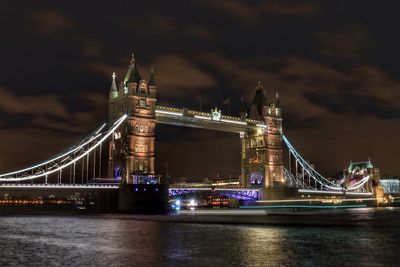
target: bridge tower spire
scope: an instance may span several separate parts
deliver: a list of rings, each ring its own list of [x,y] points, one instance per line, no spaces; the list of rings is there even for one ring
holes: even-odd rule
[[[152,86],[150,87],[155,87],[156,85],[154,71],[154,67],[151,67],[150,74],[149,82],[148,83],[149,87]]]
[[[112,77],[112,81],[110,89],[109,97],[110,101],[111,101],[117,98],[118,96],[118,91],[115,79],[116,79],[116,75],[115,72],[113,72]]]

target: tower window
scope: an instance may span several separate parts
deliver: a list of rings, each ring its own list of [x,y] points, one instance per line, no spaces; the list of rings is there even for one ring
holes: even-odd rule
[[[141,160],[139,163],[139,171],[143,171],[143,165]]]
[[[138,170],[138,164],[139,166],[138,161],[138,160],[135,160],[135,170]]]

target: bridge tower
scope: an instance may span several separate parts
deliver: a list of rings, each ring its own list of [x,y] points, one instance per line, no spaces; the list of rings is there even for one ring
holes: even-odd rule
[[[145,183],[155,183],[156,176],[154,176],[155,170],[154,166],[155,154],[155,130],[156,122],[155,115],[157,87],[155,83],[154,72],[152,68],[150,76],[148,81],[142,78],[137,67],[134,55],[132,54],[131,61],[124,79],[120,84],[118,90],[115,89],[115,77],[113,74],[113,83],[110,93],[109,106],[110,111],[109,113],[110,121],[114,120],[123,114],[129,114],[125,124],[110,142],[108,169],[108,175],[113,178],[122,179],[128,184]]]
[[[264,187],[279,186],[285,182],[284,177],[283,154],[282,127],[282,112],[279,100],[279,95],[277,92],[275,99],[270,105],[263,107],[263,114],[265,123],[267,127],[266,128],[264,136],[266,149],[265,150],[266,159],[265,170],[265,180]]]
[[[277,93],[274,101],[269,102],[265,91],[261,82],[258,82],[255,95],[250,107],[249,119],[257,121],[262,121],[266,123],[266,127],[263,131],[243,133],[241,137],[242,145],[242,185],[246,187],[257,187],[268,188],[281,185],[284,180],[283,173],[282,123],[282,112],[279,100],[279,96]]]

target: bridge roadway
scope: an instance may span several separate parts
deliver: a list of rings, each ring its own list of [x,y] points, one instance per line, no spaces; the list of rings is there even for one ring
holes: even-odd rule
[[[256,200],[261,198],[260,189],[250,188],[244,188],[236,187],[238,188],[226,187],[194,187],[189,184],[185,186],[173,186],[169,188],[169,195],[174,196],[199,192],[209,192],[213,191],[219,193],[223,193],[243,199],[251,199]],[[23,188],[30,189],[70,189],[91,190],[95,189],[102,190],[116,190],[119,188],[119,184],[49,184],[8,183],[0,183],[0,189],[19,189]],[[313,190],[298,189],[298,194],[321,195],[346,195],[350,197],[360,197],[373,196],[373,193],[367,192],[351,192],[335,191]]]
[[[250,200],[256,200],[260,198],[260,194],[258,189],[244,188],[201,187],[169,187],[169,195],[172,196],[203,192],[212,192],[223,193],[230,196],[241,199]],[[40,189],[47,190],[45,189],[58,190],[72,190],[76,189],[83,190],[116,190],[119,188],[119,184],[49,184],[38,184],[30,183],[32,184],[24,183],[4,183],[0,185],[0,189]]]
[[[162,106],[157,106],[155,111],[156,113],[156,122],[162,124],[199,128],[223,131],[226,132],[240,133],[247,132],[262,132],[266,127],[264,121],[261,121],[249,119],[242,119],[238,117],[228,116],[222,115],[221,112],[216,109],[209,113],[189,110],[185,108],[182,109]]]

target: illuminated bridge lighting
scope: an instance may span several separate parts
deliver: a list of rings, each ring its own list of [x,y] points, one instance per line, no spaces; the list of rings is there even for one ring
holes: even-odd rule
[[[51,174],[56,173],[61,170],[73,164],[84,157],[88,155],[92,151],[103,143],[122,123],[128,116],[125,114],[115,122],[109,130],[103,134],[97,134],[93,137],[90,137],[88,141],[81,144],[77,147],[74,147],[65,153],[50,160],[40,164],[32,166],[32,167],[17,171],[0,175],[0,181],[7,182],[14,182],[28,180],[32,180],[38,178],[44,177]],[[64,160],[61,160],[62,164],[61,164],[56,160],[64,158]],[[101,140],[96,141],[100,136],[102,136]],[[45,168],[40,168],[45,165]],[[87,144],[88,148],[85,148]]]
[[[236,121],[224,119],[221,119],[222,122],[232,123],[237,124],[244,125],[248,124],[246,122]]]
[[[182,113],[167,111],[160,110],[156,110],[155,112],[161,114],[171,115],[176,116],[183,116],[183,115]]]
[[[203,116],[197,115],[193,116],[198,119],[208,120],[212,120],[212,118],[210,117]]]

